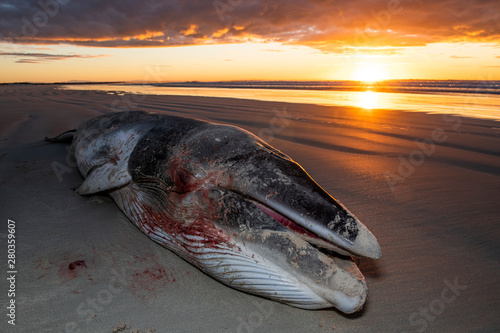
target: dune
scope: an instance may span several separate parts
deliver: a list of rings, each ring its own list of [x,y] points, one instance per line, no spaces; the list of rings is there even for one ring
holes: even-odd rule
[[[376,110],[225,98],[115,94],[91,91],[59,90],[55,85],[0,86],[0,209],[2,217],[1,244],[3,260],[7,262],[8,219],[15,221],[16,249],[15,297],[7,297],[7,282],[2,289],[3,318],[0,330],[51,332],[272,332],[499,332],[500,284],[500,123],[490,120],[392,110]],[[121,212],[108,196],[81,197],[72,190],[83,181],[65,144],[50,144],[43,141],[44,137],[57,135],[97,115],[127,109],[178,115],[239,126],[261,137],[296,160],[327,191],[349,208],[377,237],[382,249],[382,259],[357,258],[356,262],[365,276],[369,289],[367,302],[362,311],[346,316],[336,310],[306,311],[234,290],[219,283],[142,234]],[[8,323],[9,302],[15,298],[15,327]]]

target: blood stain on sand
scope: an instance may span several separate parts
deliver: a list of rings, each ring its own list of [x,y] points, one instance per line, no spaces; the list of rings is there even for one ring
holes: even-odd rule
[[[64,253],[57,258],[47,256],[43,255],[33,260],[33,267],[38,271],[42,271],[42,274],[38,276],[38,280],[51,277],[51,281],[55,277],[54,273],[56,273],[60,281],[64,283],[69,281],[81,275],[87,275],[89,280],[92,280],[86,261],[82,259],[75,259],[83,256],[79,255]],[[54,268],[58,270],[55,272],[53,270]]]
[[[167,285],[180,283],[177,281],[190,273],[188,272],[181,273],[174,267],[165,267],[160,264],[156,255],[149,253],[142,256],[135,256],[129,261],[128,265],[133,271],[130,277],[130,290],[133,295],[145,301],[164,291]]]
[[[74,270],[78,267],[87,267],[87,266],[84,260],[78,260],[73,262],[68,265],[69,270]]]
[[[59,272],[59,277],[65,282],[69,281],[77,277],[77,276],[85,274],[87,269],[87,265],[85,261],[83,260],[76,260],[68,264],[64,264],[60,267]]]

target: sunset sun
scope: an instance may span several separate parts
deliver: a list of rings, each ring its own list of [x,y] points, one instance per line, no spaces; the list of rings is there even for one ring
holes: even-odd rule
[[[360,63],[362,64],[358,64],[353,73],[352,78],[353,80],[366,82],[369,83],[386,80],[389,79],[389,74],[385,66],[381,64],[365,63]]]

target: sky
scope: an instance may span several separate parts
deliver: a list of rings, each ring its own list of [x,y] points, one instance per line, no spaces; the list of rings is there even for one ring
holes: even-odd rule
[[[121,81],[159,82],[180,81],[263,80],[351,80],[374,81],[388,79],[443,79],[500,80],[500,0],[469,1],[465,0],[354,0],[350,1],[322,0],[305,1],[291,0],[140,0],[1,0],[0,5],[0,82]]]

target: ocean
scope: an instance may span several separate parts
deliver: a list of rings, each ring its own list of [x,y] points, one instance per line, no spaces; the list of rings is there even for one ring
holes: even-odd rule
[[[392,80],[372,83],[368,83],[353,81],[238,81],[204,82],[193,81],[187,82],[153,83],[140,84],[134,83],[106,84],[79,84],[62,86],[61,89],[84,90],[96,90],[119,94],[131,93],[142,94],[173,95],[237,98],[296,103],[306,103],[333,106],[341,106],[361,108],[371,112],[382,109],[447,114],[453,114],[462,116],[496,120],[500,122],[500,81],[444,80]]]

